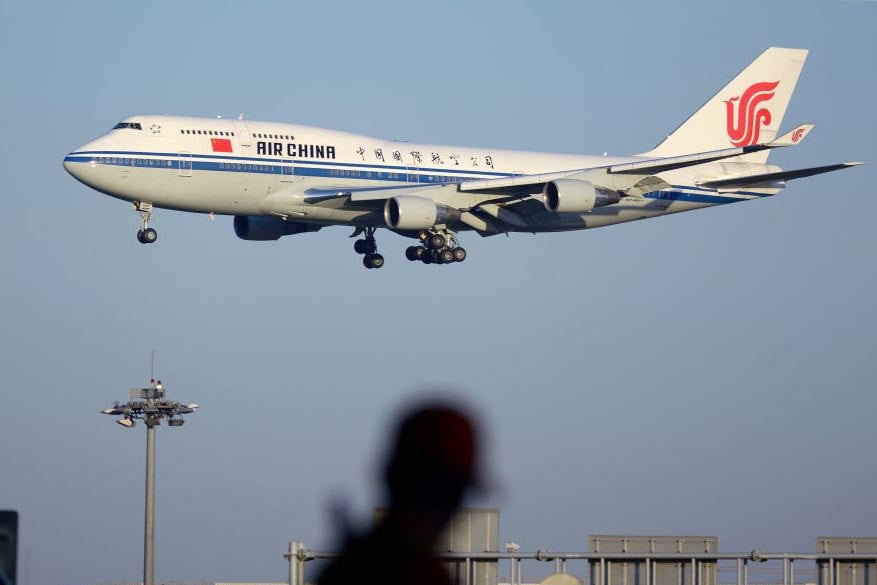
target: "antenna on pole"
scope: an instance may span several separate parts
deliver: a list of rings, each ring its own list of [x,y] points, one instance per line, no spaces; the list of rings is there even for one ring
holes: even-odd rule
[[[154,349],[152,349],[151,352],[150,377],[151,381],[155,379],[154,372]]]

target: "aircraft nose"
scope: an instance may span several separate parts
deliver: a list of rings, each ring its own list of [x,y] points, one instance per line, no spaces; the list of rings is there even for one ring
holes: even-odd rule
[[[94,159],[91,155],[81,154],[85,147],[79,147],[66,155],[62,163],[65,170],[72,176],[78,180],[82,181],[84,172],[88,165],[94,165]]]
[[[74,170],[74,166],[71,159],[71,154],[68,154],[63,161],[63,166],[66,171],[70,174],[75,177],[76,175]]]

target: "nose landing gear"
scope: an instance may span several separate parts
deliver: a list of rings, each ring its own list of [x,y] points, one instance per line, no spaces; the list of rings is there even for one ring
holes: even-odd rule
[[[447,264],[464,261],[467,256],[466,250],[460,246],[454,233],[446,229],[422,230],[419,235],[422,246],[412,246],[406,249],[406,258],[411,261],[420,261],[426,264]]]
[[[137,239],[140,243],[147,244],[154,243],[157,239],[157,230],[148,227],[148,223],[152,216],[152,204],[145,202],[134,202],[134,209],[140,212],[141,218],[141,229],[138,230],[137,235]]]
[[[364,255],[363,264],[367,269],[376,269],[381,268],[384,264],[384,259],[382,255],[377,252],[377,246],[374,234],[377,228],[373,227],[365,227],[365,238],[356,240],[354,244],[354,249],[356,253]]]

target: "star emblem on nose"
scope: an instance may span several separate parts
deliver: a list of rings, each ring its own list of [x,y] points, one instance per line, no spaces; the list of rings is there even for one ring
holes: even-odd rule
[[[153,124],[150,126],[150,130],[153,135],[156,135],[161,133],[161,126],[157,124]]]

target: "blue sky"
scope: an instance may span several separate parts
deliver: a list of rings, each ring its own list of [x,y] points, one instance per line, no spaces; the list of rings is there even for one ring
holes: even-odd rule
[[[877,2],[784,2],[376,2],[0,3],[0,159],[4,187],[0,202],[0,393],[0,507],[20,510],[22,538],[20,577],[25,585],[137,580],[141,573],[143,428],[127,432],[97,411],[148,380],[150,350],[172,397],[204,405],[183,429],[158,430],[157,579],[283,580],[286,570],[280,554],[290,539],[328,548],[334,535],[326,510],[333,497],[345,499],[358,520],[381,498],[376,476],[389,422],[404,404],[430,393],[456,396],[479,411],[488,444],[486,465],[494,490],[474,503],[502,508],[500,536],[530,549],[585,549],[589,533],[718,535],[722,550],[813,550],[817,535],[874,535],[877,522],[873,367],[877,355],[875,173]],[[157,211],[158,244],[144,248],[134,240],[137,218],[127,205],[89,190],[62,171],[62,156],[132,113],[214,115],[244,112],[248,118],[295,122],[412,141],[577,153],[639,153],[653,146],[768,45],[812,49],[783,125],[818,123],[805,144],[770,160],[789,168],[860,159],[871,165],[795,182],[776,198],[586,232],[488,238],[464,235],[469,260],[447,269],[405,262],[405,239],[379,233],[386,268],[364,271],[342,227],[265,244],[237,241],[229,218]]]

